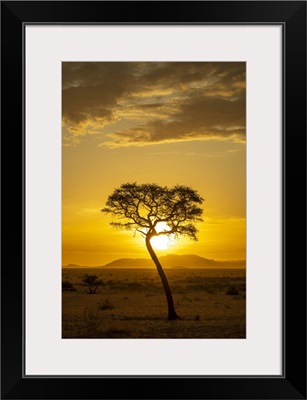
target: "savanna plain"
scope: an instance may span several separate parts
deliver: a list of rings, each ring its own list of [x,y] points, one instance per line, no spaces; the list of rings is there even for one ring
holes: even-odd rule
[[[175,307],[180,319],[172,321],[167,320],[167,304],[162,284],[155,268],[138,269],[128,268],[123,269],[93,268],[62,268],[62,338],[130,338],[246,338],[246,277],[245,269],[205,269],[171,268],[165,270],[173,295]],[[100,283],[95,294],[89,294],[83,279],[86,274],[98,276]]]

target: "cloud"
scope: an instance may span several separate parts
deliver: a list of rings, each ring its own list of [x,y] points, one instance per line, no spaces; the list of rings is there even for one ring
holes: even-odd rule
[[[188,63],[184,62],[162,63],[125,63],[84,63],[64,62],[63,67],[63,125],[71,137],[100,134],[101,145],[110,147],[140,145],[174,141],[208,139],[223,139],[232,138],[238,141],[244,141],[245,133],[245,63],[208,63],[198,62]]]

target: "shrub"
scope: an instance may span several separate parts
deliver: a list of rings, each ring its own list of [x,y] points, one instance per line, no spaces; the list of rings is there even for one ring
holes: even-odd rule
[[[225,293],[227,295],[237,295],[239,294],[238,290],[234,287],[235,286],[229,285]]]
[[[105,311],[103,310],[113,309],[115,308],[113,304],[108,300],[110,299],[107,299],[102,302],[103,303],[98,304],[98,310]]]
[[[85,274],[82,279],[83,284],[86,286],[87,286],[87,293],[90,294],[96,294],[97,289],[98,287],[103,285],[103,281],[99,279],[97,275],[93,274],[92,275],[86,274]]]
[[[66,280],[67,281],[62,281],[62,290],[65,291],[76,291],[76,290],[73,285],[70,281]]]

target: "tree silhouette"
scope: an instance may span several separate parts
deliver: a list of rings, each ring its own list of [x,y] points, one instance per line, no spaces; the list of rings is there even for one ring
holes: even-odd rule
[[[156,266],[163,285],[168,305],[168,319],[172,320],[181,318],[176,314],[172,295],[167,278],[156,254],[150,242],[153,237],[165,235],[164,236],[177,238],[182,235],[186,236],[195,241],[197,240],[197,230],[194,223],[202,220],[201,218],[203,211],[199,206],[203,202],[203,198],[199,196],[198,192],[187,186],[177,185],[170,188],[152,184],[124,183],[109,196],[105,207],[101,211],[105,213],[109,213],[123,221],[117,222],[111,222],[111,225],[116,228],[134,231],[139,233],[144,237],[147,249]],[[159,225],[163,224],[163,229],[159,231]]]
[[[96,293],[98,286],[99,286],[103,285],[103,281],[99,279],[97,275],[93,274],[94,275],[85,274],[82,279],[83,284],[88,287],[87,293],[90,294],[96,294]]]

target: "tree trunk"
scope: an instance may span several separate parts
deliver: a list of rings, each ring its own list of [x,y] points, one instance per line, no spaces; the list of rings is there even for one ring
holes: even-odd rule
[[[180,319],[175,310],[172,294],[169,286],[168,281],[161,264],[160,263],[151,245],[149,236],[147,236],[146,239],[146,246],[149,253],[156,266],[157,269],[162,282],[165,293],[167,299],[168,307],[168,319],[171,320]]]

